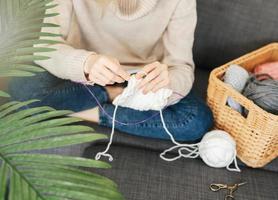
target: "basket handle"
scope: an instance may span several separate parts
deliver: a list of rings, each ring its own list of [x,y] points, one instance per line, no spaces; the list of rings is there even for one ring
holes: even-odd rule
[[[241,104],[235,99],[227,93],[226,92],[223,104],[225,108],[225,110],[228,109],[232,109],[232,112],[239,114],[243,117],[247,124],[248,123],[250,126],[253,122],[254,123],[255,112],[253,112],[246,106],[242,104]],[[237,110],[234,105],[233,108],[230,104],[229,106],[229,102],[233,102],[234,103],[233,105],[239,104],[238,105],[238,109],[239,107],[241,108]]]

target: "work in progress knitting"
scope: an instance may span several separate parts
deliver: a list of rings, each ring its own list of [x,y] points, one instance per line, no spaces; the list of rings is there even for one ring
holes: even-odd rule
[[[167,105],[168,99],[173,93],[173,91],[169,89],[161,89],[154,93],[143,94],[141,90],[137,86],[140,81],[135,78],[135,76],[132,76],[129,81],[127,86],[124,90],[122,94],[118,96],[114,99],[113,103],[115,107],[112,118],[112,128],[109,142],[106,148],[103,152],[99,152],[95,157],[96,160],[99,160],[103,156],[108,158],[111,163],[113,160],[113,156],[110,154],[108,152],[112,144],[113,139],[115,131],[115,126],[116,120],[117,110],[119,106],[124,107],[130,108],[142,111],[155,110],[159,112],[162,124],[165,131],[169,136],[171,140],[175,145],[160,154],[161,159],[168,161],[173,161],[183,157],[184,158],[196,158],[200,156],[206,164],[212,167],[220,168],[225,167],[230,171],[240,171],[237,165],[236,158],[236,145],[234,141],[231,136],[223,131],[212,131],[206,134],[202,141],[198,143],[194,144],[184,144],[177,142],[171,133],[167,128],[164,119],[163,114],[163,110]],[[177,149],[178,155],[173,158],[167,158],[166,155],[168,152]],[[235,169],[228,167],[235,161]]]

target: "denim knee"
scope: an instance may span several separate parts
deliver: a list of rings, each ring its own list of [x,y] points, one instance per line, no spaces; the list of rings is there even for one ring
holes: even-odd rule
[[[41,100],[27,107],[48,106],[61,110],[71,110],[77,112],[89,109],[96,107],[98,103],[102,104],[108,101],[108,95],[104,87],[98,86],[87,86],[58,78],[54,76],[47,72],[44,72],[32,77],[24,78],[14,78],[9,85],[9,91],[11,95],[13,100],[20,101],[24,101],[32,99]],[[96,95],[97,101],[94,98],[89,91]]]
[[[39,99],[44,96],[48,94],[51,89],[60,84],[64,81],[52,75],[48,72],[40,72],[42,73],[37,73],[36,75],[29,77],[20,77],[12,78],[9,82],[8,90],[13,100],[20,101],[24,101],[32,99]]]
[[[188,122],[178,129],[178,133],[176,135],[176,139],[180,141],[193,141],[201,139],[213,126],[213,117],[212,113],[210,109],[206,104],[202,103],[196,107],[196,109],[189,118],[189,121],[187,116],[185,119]]]
[[[208,131],[212,128],[213,124],[213,120],[212,113],[208,107],[202,102],[195,99],[193,103],[187,108],[181,104],[176,106],[167,108],[164,112],[164,120],[165,120],[167,129],[171,132],[176,141],[194,141],[200,139]],[[115,124],[117,130],[128,133],[134,135],[152,138],[162,139],[169,140],[170,138],[164,129],[158,112],[157,115],[151,119],[139,124],[129,125],[125,125],[117,123]],[[139,121],[147,118],[155,114],[151,112],[143,112],[125,108],[120,108],[118,112],[121,112],[121,115],[117,115],[117,120],[123,122],[127,123],[131,121]],[[112,122],[111,118],[106,116],[106,114],[100,112],[100,125],[111,127],[112,126]],[[114,110],[114,106],[110,104],[105,104],[105,109],[107,114],[108,112],[111,117]]]

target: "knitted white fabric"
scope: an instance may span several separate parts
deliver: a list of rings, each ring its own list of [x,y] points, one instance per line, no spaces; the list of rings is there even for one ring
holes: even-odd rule
[[[172,90],[168,89],[161,89],[154,93],[155,92],[150,92],[146,94],[143,94],[142,91],[137,88],[138,85],[141,80],[137,80],[134,75],[132,76],[129,81],[127,87],[126,87],[121,95],[117,96],[113,102],[114,105],[118,105],[118,106],[130,108],[141,111],[154,110],[160,111],[158,110],[160,110],[167,105],[167,101],[168,99],[172,94]]]

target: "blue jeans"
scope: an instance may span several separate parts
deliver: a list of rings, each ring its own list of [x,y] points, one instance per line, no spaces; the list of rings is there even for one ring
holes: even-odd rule
[[[93,108],[97,106],[97,103],[85,87],[81,84],[63,80],[56,77],[47,72],[37,74],[37,76],[25,78],[14,78],[9,85],[9,91],[13,99],[14,100],[23,101],[33,99],[39,99],[40,101],[32,104],[32,107],[37,106],[50,106],[57,109],[70,110],[77,112]],[[213,119],[211,111],[205,103],[190,92],[190,93],[176,104],[170,106],[163,110],[164,119],[167,127],[177,141],[194,141],[199,139],[213,126]],[[127,108],[119,107],[117,112],[116,119],[118,122],[115,126],[116,129],[123,132],[139,136],[163,139],[169,139],[169,137],[164,130],[162,124],[158,111],[139,111]],[[87,87],[93,92],[104,109],[105,113],[100,110],[100,119],[99,124],[104,126],[111,127],[112,125],[112,117],[115,106],[108,102],[108,95],[105,88],[96,85]]]

